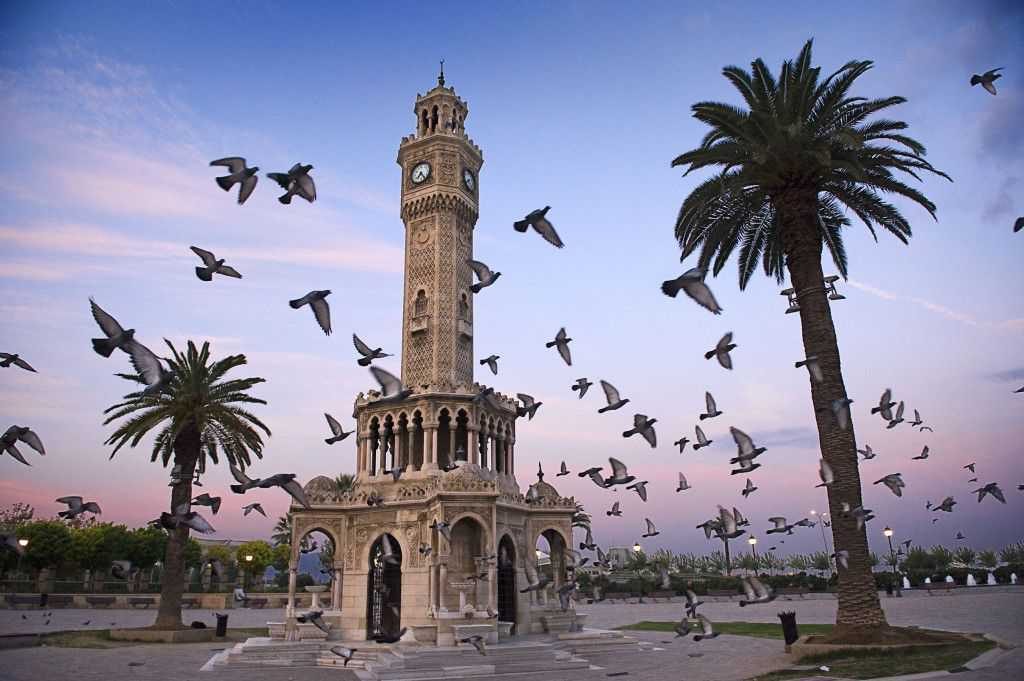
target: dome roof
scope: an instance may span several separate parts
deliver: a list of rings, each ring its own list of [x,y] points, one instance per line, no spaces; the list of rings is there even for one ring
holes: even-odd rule
[[[560,495],[556,489],[550,484],[541,479],[529,487],[534,490],[538,496],[544,499],[553,501],[559,499]]]
[[[307,482],[303,489],[310,501],[315,501],[333,499],[338,496],[338,490],[336,482],[331,478],[323,475],[319,475]]]

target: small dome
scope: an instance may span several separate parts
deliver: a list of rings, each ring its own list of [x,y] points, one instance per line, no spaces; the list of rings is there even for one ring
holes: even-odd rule
[[[329,477],[321,475],[311,479],[303,488],[307,496],[312,501],[332,499],[338,496],[337,485],[335,481]]]
[[[529,487],[533,489],[537,495],[545,500],[553,501],[559,499],[560,495],[552,485],[542,480],[540,480]]]

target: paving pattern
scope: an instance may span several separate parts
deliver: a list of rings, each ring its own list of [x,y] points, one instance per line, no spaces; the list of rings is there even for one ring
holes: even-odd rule
[[[674,640],[673,635],[654,632],[632,632],[637,638],[650,643],[643,652],[626,656],[593,655],[587,658],[595,668],[574,673],[571,681],[595,681],[620,672],[629,672],[623,679],[639,681],[739,681],[789,664],[780,641],[724,635],[710,641]],[[0,679],[12,681],[45,681],[49,679],[157,681],[192,681],[206,677],[197,670],[225,644],[210,644],[130,646],[108,649],[29,648],[0,651]],[[883,598],[883,605],[890,623],[961,631],[986,632],[1017,645],[1024,645],[1024,589],[952,594],[946,595],[909,594],[901,599]],[[121,610],[53,610],[49,625],[44,624],[42,612],[0,610],[0,634],[110,627],[113,621],[119,626],[144,626],[151,623],[156,612]],[[779,610],[795,610],[798,623],[826,623],[834,621],[836,602],[829,600],[796,600],[740,609],[736,603],[707,603],[700,610],[712,620],[776,622]],[[606,629],[643,620],[675,620],[682,612],[680,603],[611,604],[580,605],[580,610],[589,614],[588,625]],[[355,680],[351,673],[330,669],[271,669],[217,671],[217,681]],[[995,667],[956,675],[957,681],[1006,681],[1024,677],[1024,647],[1004,656]],[[282,610],[230,610],[231,627],[261,626],[267,621],[283,618]],[[568,681],[559,675],[530,674],[501,677],[505,681]],[[213,611],[188,610],[184,618],[214,624]]]

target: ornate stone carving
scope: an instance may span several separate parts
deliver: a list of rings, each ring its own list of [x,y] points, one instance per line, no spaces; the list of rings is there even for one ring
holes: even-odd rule
[[[442,153],[440,164],[440,182],[446,185],[455,186],[457,182],[456,174],[458,166],[455,154],[449,153]]]

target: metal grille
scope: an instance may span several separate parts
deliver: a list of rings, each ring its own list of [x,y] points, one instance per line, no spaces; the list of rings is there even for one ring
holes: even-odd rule
[[[516,573],[514,566],[510,562],[503,565],[499,563],[497,576],[498,614],[499,621],[506,622],[516,622],[516,602],[517,598]],[[516,633],[514,625],[512,632]]]
[[[397,540],[392,539],[392,546],[399,561],[399,565],[386,565],[381,557],[383,553],[380,539],[378,538],[371,549],[367,591],[367,639],[371,639],[381,634],[395,635],[400,629],[401,591],[401,550]]]

